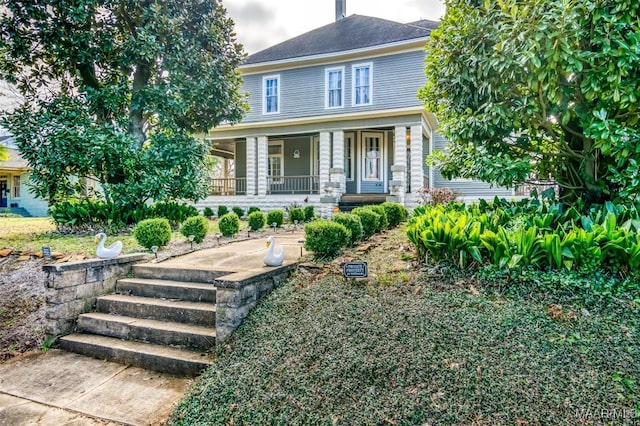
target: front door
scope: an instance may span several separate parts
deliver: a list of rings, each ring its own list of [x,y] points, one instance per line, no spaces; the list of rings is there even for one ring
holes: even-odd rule
[[[0,207],[7,207],[7,191],[8,185],[6,180],[0,180]]]
[[[384,132],[362,132],[361,137],[361,157],[360,180],[360,193],[385,193],[386,168],[385,136]]]

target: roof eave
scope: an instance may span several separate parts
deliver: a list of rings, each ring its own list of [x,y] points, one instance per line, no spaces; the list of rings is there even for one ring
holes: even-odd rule
[[[361,58],[393,54],[424,49],[428,36],[413,39],[345,51],[334,52],[300,57],[290,58],[275,61],[261,62],[253,64],[244,64],[239,67],[242,74],[247,75],[266,72],[271,72],[276,70],[296,68],[342,61],[349,59]]]

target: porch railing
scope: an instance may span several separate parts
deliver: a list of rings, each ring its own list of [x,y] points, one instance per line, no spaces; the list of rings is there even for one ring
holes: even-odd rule
[[[319,176],[315,175],[316,176],[284,176],[280,177],[274,176],[267,177],[267,192],[270,194],[319,194]]]
[[[210,180],[211,186],[211,191],[210,195],[246,195],[246,178],[214,178]]]

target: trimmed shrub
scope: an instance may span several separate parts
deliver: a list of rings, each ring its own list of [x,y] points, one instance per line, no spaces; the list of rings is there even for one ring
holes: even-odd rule
[[[363,229],[360,217],[354,214],[348,213],[336,213],[333,217],[333,221],[343,225],[351,232],[351,245],[352,245],[361,240],[363,236]]]
[[[203,209],[203,216],[210,219],[211,218],[214,216],[214,213],[210,206],[208,206]]]
[[[331,257],[337,255],[345,247],[350,243],[351,238],[350,231],[343,225],[339,223],[327,220],[317,220],[309,223],[305,225],[305,249],[313,251],[315,256],[321,258]]]
[[[283,210],[272,210],[268,212],[267,217],[267,226],[272,226],[274,222],[275,224],[276,222],[277,227],[281,227],[284,221],[284,214]]]
[[[305,221],[309,221],[315,218],[315,210],[313,205],[308,205],[304,207],[304,211]]]
[[[195,236],[193,242],[197,243],[201,243],[204,239],[208,232],[209,228],[209,222],[205,217],[201,216],[189,217],[191,218],[186,219],[182,226],[181,231],[182,235],[188,238],[191,235]]]
[[[242,218],[244,215],[244,211],[241,207],[235,206],[233,208],[232,206],[232,211],[240,218]]]
[[[147,249],[151,249],[152,246],[162,247],[166,246],[171,240],[171,227],[168,220],[165,218],[155,218],[153,219],[147,219],[138,223],[134,229],[134,236],[139,244]]]
[[[385,230],[389,228],[389,223],[386,212],[385,208],[381,205],[372,205],[368,206],[365,206],[372,210],[380,215],[377,231],[380,232]]]
[[[218,218],[222,218],[225,215],[229,213],[229,211],[227,207],[223,205],[219,205],[217,209],[217,214]]]
[[[250,213],[248,217],[248,225],[251,231],[257,231],[263,228],[267,221],[266,215],[260,211],[255,211]]]
[[[226,214],[222,216],[219,220],[218,226],[220,231],[223,236],[232,236],[238,233],[240,228],[240,222],[239,218],[236,213],[231,212]]]
[[[394,228],[407,219],[408,215],[408,212],[406,208],[400,204],[395,202],[386,202],[382,204],[382,205],[386,212],[389,223],[389,228]]]
[[[380,215],[373,210],[367,207],[358,207],[352,210],[352,214],[356,215],[360,218],[363,230],[363,238],[366,239],[370,237],[375,234],[378,228],[380,219]]]
[[[257,211],[257,212],[261,211],[259,207],[254,206],[250,206],[247,214],[250,215],[252,213]]]
[[[290,208],[288,214],[288,218],[290,223],[295,223],[293,222],[298,221],[298,223],[301,223],[305,221],[305,214],[303,209],[301,208],[296,207],[294,208]]]

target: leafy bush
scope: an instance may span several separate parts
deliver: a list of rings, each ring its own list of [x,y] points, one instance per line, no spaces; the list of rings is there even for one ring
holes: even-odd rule
[[[251,231],[256,231],[262,229],[265,225],[267,221],[266,215],[260,211],[255,211],[250,213],[248,217],[248,225]]]
[[[233,208],[232,206],[232,211],[240,218],[242,218],[244,215],[244,211],[241,207],[235,206]]]
[[[229,211],[227,207],[223,205],[219,205],[217,209],[217,214],[218,218],[222,218],[225,215],[229,213]]]
[[[299,224],[305,221],[305,213],[303,209],[298,207],[293,207],[295,208],[290,208],[288,214],[288,218],[290,223],[295,223],[296,220]]]
[[[220,231],[223,236],[232,236],[238,233],[240,228],[240,222],[239,218],[236,213],[231,212],[226,214],[222,216],[219,220],[218,226]]]
[[[393,228],[397,226],[406,220],[408,216],[408,212],[406,208],[402,205],[398,203],[394,202],[386,202],[382,204],[382,206],[386,212],[389,224],[389,228]]]
[[[337,223],[341,224],[347,228],[351,233],[351,245],[352,245],[361,240],[363,236],[363,229],[361,221],[359,216],[355,214],[347,213],[337,213],[333,215],[333,221]]]
[[[365,206],[376,212],[380,217],[378,223],[377,231],[380,232],[385,230],[389,228],[389,222],[387,217],[386,210],[382,205],[371,205],[369,206]]]
[[[416,247],[421,260],[427,253],[436,260],[448,259],[466,268],[473,259],[479,264],[491,264],[501,268],[532,267],[540,270],[551,269],[575,270],[588,274],[601,270],[626,276],[640,268],[640,240],[638,233],[640,222],[637,209],[619,207],[609,203],[594,209],[582,216],[574,207],[565,211],[560,204],[533,202],[515,203],[499,201],[493,203],[493,208],[486,202],[461,208],[453,205],[445,206],[440,205],[414,210],[414,216],[407,227],[408,238]]]
[[[360,218],[363,231],[363,238],[365,239],[369,238],[376,233],[380,222],[380,215],[373,210],[367,207],[358,207],[352,210],[352,214],[356,215]]]
[[[148,217],[166,218],[169,222],[172,228],[176,228],[189,217],[198,216],[199,212],[194,206],[186,204],[179,204],[175,202],[161,202],[151,206]]]
[[[182,226],[181,231],[182,235],[188,238],[191,235],[195,236],[193,242],[197,243],[201,243],[207,235],[209,228],[209,221],[205,217],[201,216],[194,216],[186,219]]]
[[[316,257],[323,258],[335,256],[345,247],[350,243],[351,239],[350,231],[344,225],[328,220],[317,220],[309,223],[305,225],[305,249],[313,251]]]
[[[284,211],[282,210],[272,210],[268,212],[267,217],[267,226],[271,226],[275,223],[277,227],[281,227],[284,221]]]
[[[254,206],[250,206],[248,210],[248,212],[247,214],[249,215],[254,212],[259,211],[257,212],[261,211],[259,207]]]
[[[149,210],[146,205],[132,206],[113,203],[108,203],[103,200],[90,198],[88,199],[71,199],[53,204],[49,209],[49,213],[58,228],[67,227],[73,229],[84,229],[88,227],[109,229],[119,229],[136,223],[146,218],[149,214]]]
[[[214,213],[211,207],[207,206],[203,209],[203,216],[210,219],[211,218],[214,216]]]
[[[304,209],[305,221],[309,221],[315,218],[315,210],[313,205],[308,205],[304,207]]]
[[[151,219],[146,219],[138,223],[134,229],[134,236],[140,245],[148,249],[154,246],[163,247],[169,243],[171,239],[171,227],[168,220],[165,218],[155,218]]]

